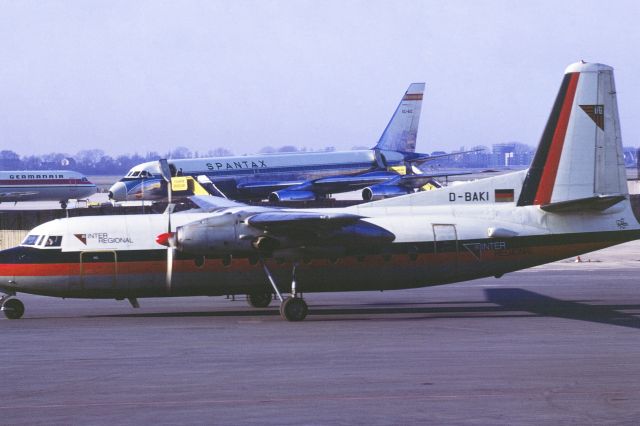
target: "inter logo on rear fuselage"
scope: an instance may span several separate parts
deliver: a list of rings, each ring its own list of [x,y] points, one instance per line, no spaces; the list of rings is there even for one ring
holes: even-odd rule
[[[600,129],[604,131],[604,105],[599,104],[597,105],[579,105],[583,110],[594,122]]]

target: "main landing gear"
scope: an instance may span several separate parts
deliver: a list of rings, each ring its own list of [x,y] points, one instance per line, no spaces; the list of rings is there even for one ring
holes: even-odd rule
[[[291,295],[284,300],[281,294],[270,271],[264,262],[262,262],[263,268],[277,296],[281,302],[280,309],[280,314],[283,319],[294,322],[301,321],[305,319],[308,313],[308,305],[296,291],[296,286],[295,275],[297,264],[294,264],[292,274]]]
[[[18,299],[14,297],[13,298],[14,294],[10,294],[0,298],[1,305],[0,309],[8,319],[19,319],[23,316],[25,309],[24,304]]]
[[[265,308],[269,306],[273,297],[273,293],[269,292],[263,292],[265,293],[258,292],[254,292],[256,293],[251,293],[247,294],[247,301],[250,306],[256,308]]]

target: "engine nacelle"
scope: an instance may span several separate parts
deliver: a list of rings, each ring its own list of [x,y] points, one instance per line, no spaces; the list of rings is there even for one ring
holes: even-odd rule
[[[274,237],[257,228],[247,225],[245,219],[253,214],[245,214],[229,213],[194,222],[178,227],[171,237],[171,242],[167,244],[182,252],[191,254],[217,256],[235,255],[235,256],[255,254],[257,252],[270,253],[279,249],[298,245],[298,243],[285,237]]]
[[[240,215],[230,213],[212,217],[178,227],[173,238],[173,245],[177,250],[191,254],[208,255],[225,255],[256,252],[252,243],[262,232],[246,225]]]
[[[404,195],[408,194],[413,192],[412,189],[400,186],[394,185],[388,185],[381,184],[377,185],[373,185],[362,190],[362,196],[363,200],[368,201],[380,200],[382,199]]]
[[[289,190],[286,189],[273,192],[269,195],[269,202],[298,201],[298,202],[305,201],[314,201],[317,197],[315,193],[311,191],[301,190]]]

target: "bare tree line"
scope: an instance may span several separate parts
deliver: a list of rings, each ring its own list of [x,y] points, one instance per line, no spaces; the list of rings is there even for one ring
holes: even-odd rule
[[[156,161],[162,158],[186,158],[223,157],[235,155],[232,151],[226,148],[215,148],[205,152],[193,151],[186,147],[180,146],[166,153],[148,152],[143,155],[137,153],[131,154],[124,154],[115,156],[107,155],[102,149],[92,149],[82,150],[73,155],[66,153],[53,152],[48,154],[38,155],[29,155],[21,156],[12,150],[0,150],[0,170],[43,170],[68,169],[87,174],[113,174],[117,175],[125,173],[134,166],[143,162]],[[280,147],[265,146],[258,151],[263,154],[278,153],[308,152],[308,148],[299,148],[292,145],[285,145]],[[334,151],[335,147],[328,147],[321,151]],[[354,147],[355,150],[361,147]]]

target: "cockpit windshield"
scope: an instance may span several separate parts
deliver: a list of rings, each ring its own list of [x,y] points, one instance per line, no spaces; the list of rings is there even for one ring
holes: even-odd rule
[[[40,237],[39,235],[29,235],[23,240],[22,245],[26,245],[33,246],[37,243]]]

